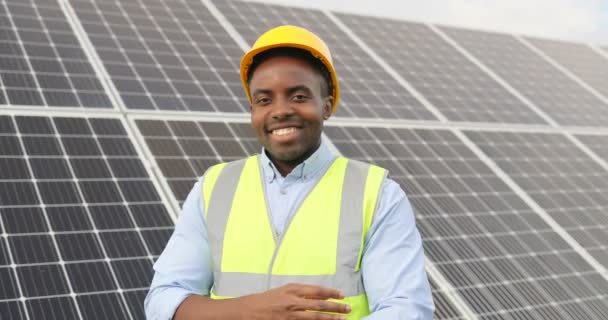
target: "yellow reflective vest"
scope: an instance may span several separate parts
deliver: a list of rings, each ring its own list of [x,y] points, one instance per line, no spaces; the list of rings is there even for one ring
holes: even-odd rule
[[[387,172],[380,167],[341,157],[337,157],[302,202],[289,223],[282,237],[276,237],[273,231],[263,185],[259,156],[253,156],[246,159],[215,165],[207,171],[202,188],[209,243],[213,260],[214,282],[211,294],[213,299],[236,297],[261,292],[293,282],[324,286],[341,290],[346,297],[339,302],[350,304],[352,310],[347,319],[359,319],[369,314],[369,308],[360,270],[363,242],[371,224],[381,188]]]

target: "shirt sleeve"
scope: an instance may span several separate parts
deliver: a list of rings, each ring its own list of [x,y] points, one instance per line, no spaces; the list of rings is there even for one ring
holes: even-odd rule
[[[405,194],[398,184],[387,178],[382,188],[376,213],[372,224],[366,237],[362,259],[361,270],[370,308],[371,314],[363,319],[368,320],[388,319],[403,320],[429,320],[433,319],[434,306],[430,287],[424,266],[425,262],[421,238],[415,224],[415,220],[412,208]]]
[[[195,294],[208,295],[213,281],[211,258],[201,200],[201,192],[202,178],[194,186],[183,205],[182,210],[174,231],[164,250],[154,265],[155,274],[149,291],[144,303],[147,320],[168,320],[172,319],[177,308],[188,296]]]

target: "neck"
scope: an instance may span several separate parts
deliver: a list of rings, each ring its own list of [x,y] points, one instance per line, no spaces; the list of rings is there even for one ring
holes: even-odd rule
[[[294,168],[302,162],[302,161],[295,163],[288,162],[278,161],[271,157],[269,157],[273,163],[275,167],[283,177],[287,176]]]
[[[299,157],[295,159],[291,160],[284,160],[278,159],[271,154],[270,152],[266,151],[267,156],[272,162],[275,167],[280,174],[284,177],[293,171],[293,169],[306,160],[319,148],[321,144],[319,140],[319,144],[314,148],[308,151]]]

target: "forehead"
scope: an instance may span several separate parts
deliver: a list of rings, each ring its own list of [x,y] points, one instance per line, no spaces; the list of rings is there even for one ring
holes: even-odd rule
[[[262,81],[280,78],[284,81],[290,79],[301,81],[321,81],[321,77],[320,75],[311,64],[304,60],[287,56],[277,56],[269,58],[256,67],[251,77],[250,86],[252,87],[258,84]]]

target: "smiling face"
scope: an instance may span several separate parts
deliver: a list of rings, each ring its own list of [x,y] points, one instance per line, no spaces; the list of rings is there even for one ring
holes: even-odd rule
[[[288,174],[292,169],[311,155],[320,146],[323,122],[330,117],[333,99],[323,89],[325,80],[311,65],[302,60],[284,56],[271,57],[259,65],[252,74],[249,84],[251,95],[251,122],[259,141],[264,147],[268,155],[282,175]]]

